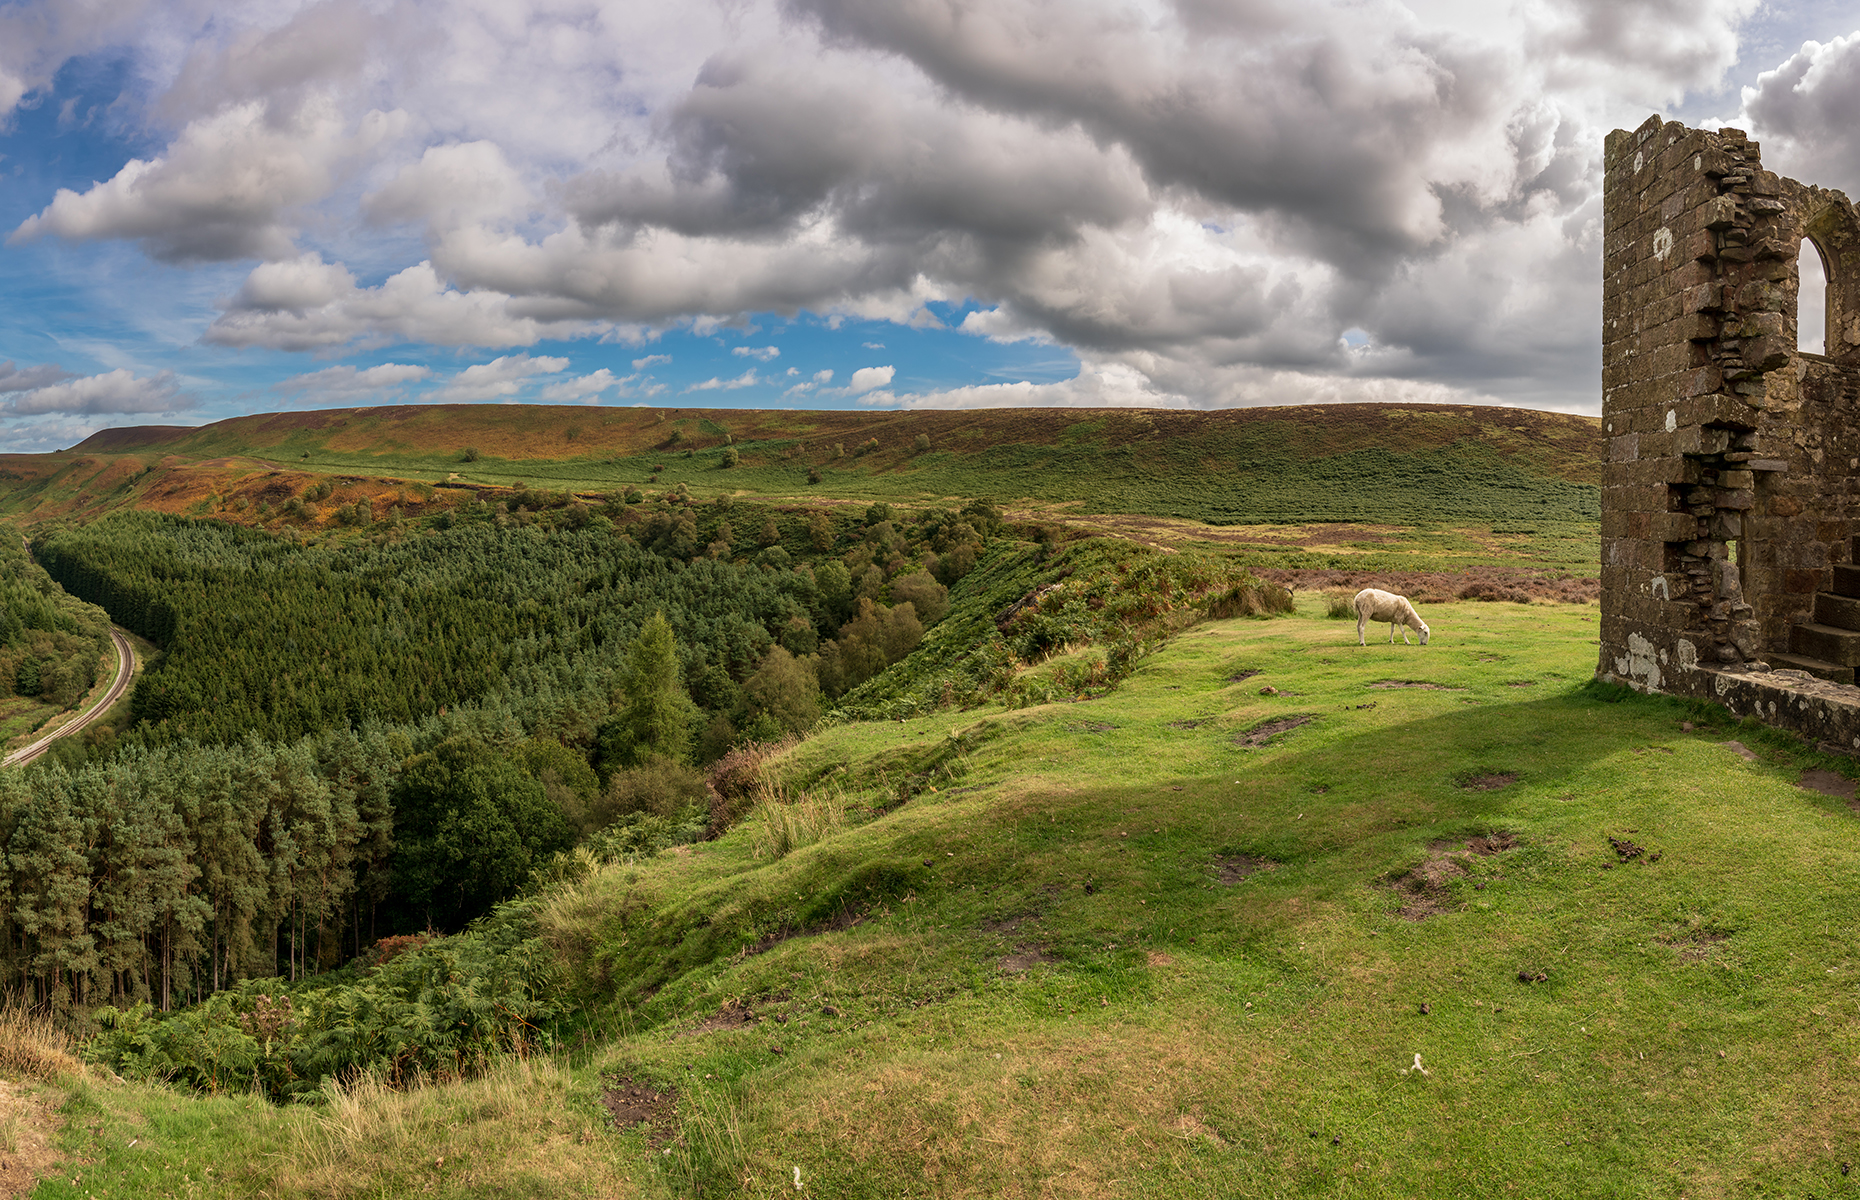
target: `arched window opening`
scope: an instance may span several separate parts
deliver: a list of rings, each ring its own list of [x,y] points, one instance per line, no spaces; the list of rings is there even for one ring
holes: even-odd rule
[[[1827,277],[1822,254],[1812,239],[1804,238],[1801,244],[1798,258],[1799,282],[1797,305],[1797,349],[1802,353],[1825,354],[1827,299]]]

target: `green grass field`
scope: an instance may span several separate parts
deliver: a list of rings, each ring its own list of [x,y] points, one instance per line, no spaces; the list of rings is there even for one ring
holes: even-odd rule
[[[1797,786],[1804,769],[1837,766],[1787,738],[1684,704],[1593,687],[1594,606],[1431,605],[1432,644],[1356,646],[1354,623],[1322,619],[1320,597],[1302,597],[1299,616],[1201,624],[1146,661],[1120,692],[1096,701],[842,726],[818,734],[781,760],[782,799],[717,842],[596,873],[551,895],[543,922],[583,1003],[558,1055],[472,1082],[395,1094],[363,1086],[315,1108],[275,1109],[251,1098],[195,1099],[145,1084],[63,1083],[67,1164],[34,1195],[271,1195],[1364,1196],[1839,1196],[1860,1188],[1855,1037],[1860,826],[1844,801]],[[600,1108],[603,1090],[658,1096],[656,1125],[614,1130]]]

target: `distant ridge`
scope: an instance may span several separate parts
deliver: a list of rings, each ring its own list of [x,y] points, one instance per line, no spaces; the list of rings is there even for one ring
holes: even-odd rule
[[[0,512],[27,511],[37,520],[139,506],[256,522],[324,476],[344,485],[379,479],[387,508],[405,500],[408,486],[572,492],[591,498],[668,494],[757,497],[797,503],[881,501],[925,506],[983,497],[1006,506],[1190,520],[1213,526],[1325,522],[1464,523],[1523,534],[1544,524],[1596,521],[1605,440],[1598,418],[1491,406],[1351,404],[1224,409],[1052,408],[874,411],[477,404],[381,406],[253,414],[197,427],[145,426],[103,430],[70,452],[0,457]]]
[[[101,429],[72,448],[70,452],[103,453],[118,453],[167,445],[195,432],[197,427],[160,425],[144,425]]]

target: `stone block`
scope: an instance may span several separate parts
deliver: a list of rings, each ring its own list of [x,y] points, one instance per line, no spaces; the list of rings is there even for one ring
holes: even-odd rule
[[[1687,513],[1656,513],[1646,515],[1650,518],[1653,536],[1663,542],[1674,542],[1689,541],[1698,537],[1700,532],[1700,520]]]
[[[1792,568],[1781,571],[1783,591],[1789,594],[1806,597],[1821,590],[1826,573],[1821,570]]]
[[[1724,470],[1719,473],[1718,483],[1720,487],[1739,489],[1749,489],[1754,487],[1754,473],[1748,470]]]
[[[1755,493],[1749,488],[1720,488],[1714,498],[1713,504],[1720,509],[1747,510],[1755,506]]]
[[[1685,291],[1682,300],[1682,309],[1688,313],[1719,311],[1723,306],[1723,290],[1720,285],[1714,283],[1698,285]]]
[[[1701,208],[1700,215],[1705,226],[1710,229],[1720,231],[1734,227],[1740,223],[1740,216],[1735,199],[1731,196],[1722,195],[1714,198]]]
[[[1719,368],[1712,366],[1696,370],[1686,377],[1681,388],[1681,394],[1689,398],[1717,392],[1723,384],[1723,377]]]
[[[1630,433],[1609,438],[1608,457],[1610,463],[1625,463],[1634,461],[1638,456],[1638,450],[1640,435]]]

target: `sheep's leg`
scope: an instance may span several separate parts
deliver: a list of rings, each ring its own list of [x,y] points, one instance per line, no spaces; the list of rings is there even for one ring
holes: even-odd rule
[[[1392,645],[1394,638],[1394,632],[1397,626],[1397,622],[1391,622],[1390,628],[1389,643]]]
[[[1366,645],[1366,638],[1365,634],[1368,618],[1367,614],[1359,609],[1358,619],[1359,645]]]
[[[1401,629],[1402,637],[1405,645],[1411,645],[1408,636],[1408,627],[1405,622],[1402,622]]]

